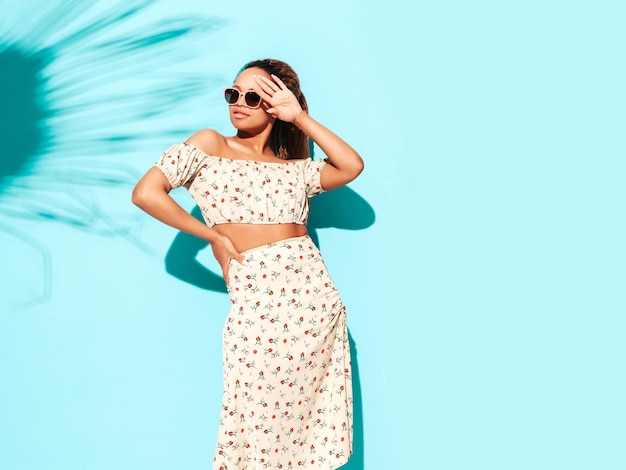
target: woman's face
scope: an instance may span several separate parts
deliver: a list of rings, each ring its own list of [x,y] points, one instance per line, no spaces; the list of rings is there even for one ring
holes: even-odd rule
[[[269,124],[274,123],[274,118],[265,111],[269,106],[263,100],[258,108],[252,108],[247,105],[244,98],[244,94],[248,91],[254,90],[256,83],[254,77],[256,75],[261,75],[271,79],[270,74],[259,68],[250,68],[242,71],[236,79],[232,87],[238,90],[240,93],[239,99],[235,104],[229,105],[229,109],[230,119],[232,123],[238,130],[253,133],[262,131]]]

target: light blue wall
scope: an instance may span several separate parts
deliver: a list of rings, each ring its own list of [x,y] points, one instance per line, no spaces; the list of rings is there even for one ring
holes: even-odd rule
[[[488,470],[625,469],[624,356],[626,257],[624,211],[626,75],[623,58],[625,39],[623,2],[399,2],[223,2],[168,0],[146,3],[133,14],[118,18],[123,2],[74,3],[0,0],[0,58],[3,107],[18,106],[2,115],[0,221],[0,470],[65,470],[210,469],[221,396],[221,329],[230,304],[226,295],[191,285],[166,272],[165,259],[178,234],[141,214],[129,201],[132,185],[166,147],[205,126],[232,133],[220,94],[242,64],[253,58],[276,57],[291,63],[299,74],[313,115],[360,150],[367,166],[361,177],[335,196],[336,213],[321,215],[316,236],[347,307],[355,354],[357,403],[355,457],[347,469]],[[217,267],[207,248],[196,259],[213,270]],[[174,196],[190,211],[194,204],[183,190]],[[31,70],[39,71],[39,85],[27,81]]]

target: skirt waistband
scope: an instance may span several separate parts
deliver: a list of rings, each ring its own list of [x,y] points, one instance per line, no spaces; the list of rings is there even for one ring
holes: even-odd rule
[[[267,294],[269,300],[286,294],[287,290],[314,289],[318,294],[334,290],[334,285],[327,272],[322,256],[310,236],[306,235],[284,239],[257,247],[243,252],[244,262],[240,263],[234,259],[230,260],[228,275],[228,291],[232,300],[251,300]],[[282,294],[274,296],[277,291]]]
[[[245,259],[246,254],[250,254],[256,251],[269,249],[281,244],[286,243],[313,243],[313,242],[308,234],[300,236],[287,238],[252,248],[241,252]]]

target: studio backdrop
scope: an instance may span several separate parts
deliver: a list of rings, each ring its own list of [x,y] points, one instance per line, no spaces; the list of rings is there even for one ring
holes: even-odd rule
[[[626,307],[625,138],[624,6],[618,1],[434,2],[358,1],[278,2],[174,0],[0,0],[0,470],[156,470],[212,468],[222,395],[222,330],[230,305],[218,265],[206,243],[154,221],[130,203],[132,187],[168,147],[205,127],[233,135],[222,93],[247,61],[265,58],[284,59],[298,72],[312,115],[355,147],[365,160],[365,172],[349,186],[313,198],[308,230],[321,250],[346,305],[354,376],[354,455],[344,469],[486,470],[625,469],[624,340]],[[190,213],[200,216],[192,198],[182,189],[171,194]],[[313,158],[325,158],[316,146]]]

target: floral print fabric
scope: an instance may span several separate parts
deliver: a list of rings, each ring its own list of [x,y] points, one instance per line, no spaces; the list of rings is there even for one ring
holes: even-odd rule
[[[350,356],[345,309],[319,252],[308,235],[280,241],[244,252],[245,264],[232,260],[229,268],[228,291],[233,305],[224,325],[223,349],[224,371],[224,392],[213,470],[309,469],[336,469],[347,462],[352,450],[352,390]],[[306,224],[309,210],[309,198],[322,192],[320,177],[325,161],[309,159],[269,163],[210,156],[192,145],[185,143],[171,146],[155,164],[166,176],[172,188],[186,187],[200,208],[206,223],[210,226],[222,223],[245,223],[264,224],[287,223]]]
[[[320,182],[321,171],[326,163],[322,160],[285,160],[285,163],[277,162],[260,162],[211,156],[191,144],[184,143],[171,146],[155,164],[166,176],[172,188],[186,186],[199,207],[206,222],[210,226],[222,223],[244,223],[265,224],[288,223],[306,224],[309,210],[308,198],[323,192]]]
[[[230,265],[228,290],[233,305],[224,327],[224,393],[214,470],[301,469],[334,469],[346,463],[352,450],[352,395],[350,358],[345,309],[319,252],[309,236],[288,239],[244,252],[245,265],[233,260]]]

